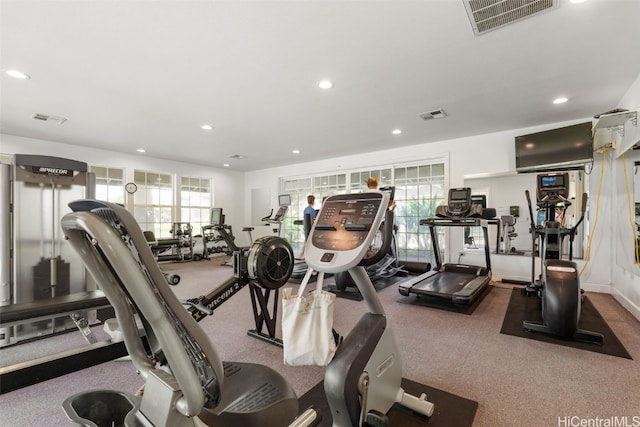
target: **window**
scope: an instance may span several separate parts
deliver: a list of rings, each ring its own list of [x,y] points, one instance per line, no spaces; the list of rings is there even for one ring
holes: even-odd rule
[[[285,179],[281,180],[281,185],[282,193],[291,195],[292,204],[282,226],[282,235],[289,241],[293,248],[297,251],[301,250],[304,244],[305,235],[302,225],[294,224],[294,221],[302,219],[303,212],[307,205],[307,195],[312,194],[315,196],[315,208],[319,209],[323,200],[326,196],[345,193],[347,188],[347,176],[344,172],[339,174],[324,175],[307,178],[293,179],[289,180]]]
[[[380,187],[395,186],[395,199],[396,203],[395,216],[400,260],[425,262],[433,258],[433,251],[428,228],[418,224],[421,219],[435,216],[436,207],[445,203],[446,196],[445,185],[445,158],[438,158],[415,165],[403,165],[389,166],[373,169],[352,171],[344,174],[326,175],[295,179],[281,179],[282,191],[292,195],[292,206],[284,227],[284,235],[295,248],[301,248],[304,242],[304,234],[301,226],[293,224],[294,219],[301,219],[302,212],[306,205],[306,194],[314,194],[316,198],[316,208],[320,207],[322,198],[328,195],[366,191],[368,178],[373,176],[378,179]],[[439,244],[444,248],[444,230],[440,227],[437,232],[440,237]]]
[[[352,172],[350,178],[350,186],[351,192],[360,192],[368,190],[367,181],[370,177],[375,177],[379,183],[379,187],[383,187],[392,185],[392,168],[387,168],[385,169],[380,169]]]
[[[125,203],[124,180],[124,170],[120,168],[114,168],[99,166],[90,166],[89,171],[94,173],[96,178],[96,199],[116,203],[123,204]]]
[[[211,179],[187,177],[181,177],[181,185],[180,189],[181,199],[181,221],[190,223],[193,228],[193,234],[201,234],[202,226],[210,224],[210,215],[212,206]]]
[[[399,258],[403,260],[424,261],[433,257],[433,250],[428,228],[419,225],[419,220],[435,216],[435,208],[444,202],[444,163],[438,163],[430,165],[403,166],[394,168],[395,202],[396,200],[395,218],[397,230],[396,235],[399,248]],[[443,238],[439,243],[444,244]],[[438,230],[439,234],[444,232]]]
[[[160,173],[141,171],[136,170],[134,173],[134,182],[138,185],[138,190],[134,196],[134,215],[141,228],[146,231],[151,231],[155,234],[156,238],[167,238],[172,236],[171,229],[174,216],[174,200],[173,179],[172,175]]]

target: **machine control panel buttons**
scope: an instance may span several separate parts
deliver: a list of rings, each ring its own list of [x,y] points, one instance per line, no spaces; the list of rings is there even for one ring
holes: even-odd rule
[[[313,234],[312,239],[313,244],[320,249],[345,251],[354,249],[361,245],[370,231],[380,206],[380,200],[365,199],[354,197],[353,199],[343,200],[328,200],[323,207],[315,226],[317,232]]]
[[[334,257],[335,254],[330,252],[326,252],[321,256],[320,261],[323,262],[327,262],[325,263],[331,262],[331,261]]]

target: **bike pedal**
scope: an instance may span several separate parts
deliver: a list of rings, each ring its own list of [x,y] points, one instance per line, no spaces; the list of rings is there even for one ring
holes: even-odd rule
[[[370,410],[367,414],[365,422],[365,426],[370,427],[386,427],[390,426],[388,417],[380,412],[375,410]]]

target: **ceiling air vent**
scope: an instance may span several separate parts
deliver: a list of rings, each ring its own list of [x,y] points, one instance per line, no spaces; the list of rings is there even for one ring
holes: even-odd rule
[[[65,117],[47,115],[36,113],[33,116],[34,119],[44,121],[50,122],[54,122],[58,124],[62,124],[68,120]]]
[[[446,117],[446,113],[441,109],[436,109],[438,110],[434,110],[418,114],[419,118],[420,117],[424,120],[428,120]]]
[[[486,32],[499,28],[540,13],[558,7],[559,0],[463,0],[473,30],[476,35],[480,35]]]
[[[229,156],[229,158],[236,159],[245,159],[246,157],[246,156],[238,154],[234,154],[234,155]]]

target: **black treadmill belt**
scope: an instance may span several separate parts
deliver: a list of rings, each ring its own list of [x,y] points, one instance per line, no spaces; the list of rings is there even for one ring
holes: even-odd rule
[[[418,283],[411,288],[412,293],[436,296],[448,298],[452,298],[453,294],[463,289],[465,285],[477,277],[475,274],[471,274],[454,272],[443,272],[430,277]]]

